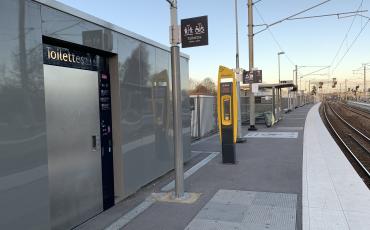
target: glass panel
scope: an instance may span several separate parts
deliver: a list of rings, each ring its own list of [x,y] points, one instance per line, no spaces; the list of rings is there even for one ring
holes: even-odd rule
[[[181,81],[182,103],[182,112],[183,116],[182,117],[183,135],[184,161],[186,161],[190,159],[190,149],[191,143],[190,145],[191,135],[191,114],[189,98],[189,65],[189,60],[185,58],[181,57],[180,60],[180,71]]]
[[[135,174],[138,169],[140,162],[137,158],[141,151],[140,146],[142,143],[141,137],[142,115],[142,109],[140,101],[141,95],[140,88],[141,84],[140,75],[140,42],[125,36],[118,37],[118,64],[121,104],[121,116],[122,148],[124,167],[124,188],[126,194],[130,194],[136,191],[141,181],[138,178],[135,182]]]
[[[153,92],[161,91],[161,94],[154,94],[152,99],[155,103],[154,110],[156,113],[154,120],[155,146],[156,154],[158,159],[163,165],[163,170],[168,170],[173,164],[173,147],[171,139],[173,134],[171,132],[172,128],[171,109],[170,99],[171,95],[170,94],[169,68],[170,62],[170,56],[169,52],[160,49],[156,49],[156,62],[155,73],[151,81],[154,82],[153,87]],[[159,109],[162,112],[158,113]],[[156,105],[161,105],[161,109],[160,107]]]
[[[47,153],[46,149],[44,93],[42,63],[42,46],[40,6],[30,1],[1,0],[0,5],[1,12],[0,17],[0,105],[1,109],[0,116],[0,180],[9,181],[0,187],[0,205],[7,208],[0,208],[0,229],[49,229],[49,206],[48,202]]]
[[[42,29],[43,35],[86,46],[111,52],[117,52],[117,33],[81,19],[51,8],[42,5],[41,11],[42,19]]]

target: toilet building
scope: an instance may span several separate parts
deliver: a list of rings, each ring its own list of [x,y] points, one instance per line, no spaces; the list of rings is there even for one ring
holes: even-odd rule
[[[174,166],[171,71],[169,48],[153,41],[52,0],[1,0],[0,5],[0,198],[0,229],[71,229],[111,207],[150,182],[170,171]],[[182,123],[183,127],[184,159],[190,159],[190,110],[188,94],[188,55],[181,54]]]

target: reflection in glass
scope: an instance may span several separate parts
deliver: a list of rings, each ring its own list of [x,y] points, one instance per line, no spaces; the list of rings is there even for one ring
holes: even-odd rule
[[[31,1],[17,0],[1,0],[0,5],[1,10],[0,19],[0,109],[0,180],[10,182],[1,184],[0,189],[0,201],[2,208],[0,208],[0,229],[48,229],[49,217],[48,194],[47,171],[47,154],[46,149],[44,94],[42,66],[42,44],[40,6]]]
[[[111,52],[117,52],[117,33],[113,32],[110,30],[84,20],[51,8],[42,5],[41,9],[43,34],[46,36],[82,45]]]

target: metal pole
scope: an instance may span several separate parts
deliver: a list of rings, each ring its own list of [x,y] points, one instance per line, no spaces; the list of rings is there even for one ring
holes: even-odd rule
[[[239,80],[240,75],[239,56],[239,47],[238,28],[238,15],[237,4],[237,0],[235,0],[235,9],[236,37],[236,62],[237,88],[237,97],[238,111],[238,115],[237,134],[237,142],[243,142],[245,141],[242,135],[241,120],[241,111],[240,92],[240,78]]]
[[[364,64],[364,88],[363,92],[364,90],[364,95],[365,101],[367,101],[367,97],[366,82],[366,65],[368,64]]]
[[[295,83],[298,89],[298,83],[297,79],[298,67],[299,66],[295,65]]]
[[[294,99],[294,107],[297,107],[297,101],[298,103],[297,98],[297,93],[299,89],[298,87],[297,76],[298,71],[298,67],[299,66],[295,65],[295,84],[297,88],[297,91],[295,91],[294,96],[295,94]]]
[[[173,108],[173,119],[174,141],[175,165],[175,198],[180,198],[184,197],[184,184],[183,161],[183,151],[182,128],[182,113],[181,92],[180,69],[180,53],[178,44],[180,43],[179,38],[179,34],[177,20],[177,0],[173,0],[170,2],[171,20],[171,30],[172,34],[171,39],[171,57],[172,79],[172,86]]]
[[[278,83],[279,85],[281,80],[280,77],[280,53],[278,53]]]
[[[275,87],[272,87],[272,114],[274,119],[276,119],[276,105],[275,107],[276,100]]]
[[[253,73],[254,65],[254,51],[253,36],[254,38],[253,29],[253,4],[252,0],[248,0],[248,32],[249,52],[249,69],[250,73]],[[250,104],[250,125],[249,130],[253,131],[258,129],[255,126],[255,99],[254,94],[252,91],[252,84],[251,82],[249,86],[250,90],[250,98],[249,96]]]
[[[348,90],[347,85],[347,79],[345,79],[345,101],[347,101],[347,94]]]
[[[235,21],[236,25],[235,23],[236,29],[236,68],[239,72],[239,46],[238,29],[238,15],[237,4],[237,0],[235,0]],[[239,85],[239,82],[238,83]]]
[[[280,77],[280,55],[282,55],[286,53],[284,52],[280,51],[282,52],[278,52],[278,83],[279,85],[281,80]]]

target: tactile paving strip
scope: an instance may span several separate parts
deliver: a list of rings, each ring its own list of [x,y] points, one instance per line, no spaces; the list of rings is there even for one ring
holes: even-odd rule
[[[294,139],[298,138],[298,132],[249,132],[248,134],[243,137],[250,138],[271,138],[290,139]]]
[[[294,230],[296,226],[296,212],[297,194],[292,194],[259,192],[232,190],[219,190],[214,196],[202,209],[192,221],[184,230],[212,230],[210,229],[239,230],[245,229],[252,230]]]

